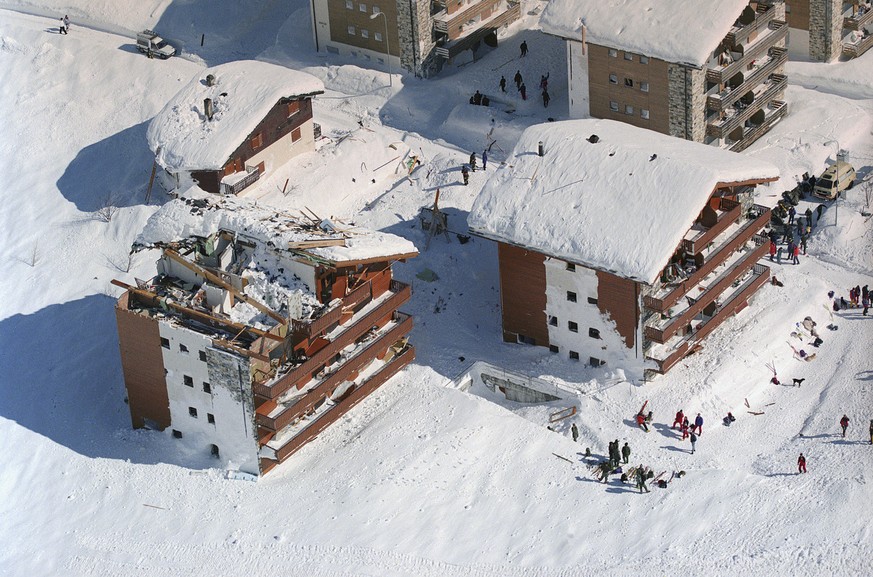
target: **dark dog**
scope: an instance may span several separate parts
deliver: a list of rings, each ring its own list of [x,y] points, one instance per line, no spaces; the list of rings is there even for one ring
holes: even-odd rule
[[[800,387],[805,378],[799,378],[801,379],[793,378],[793,384],[798,387]]]

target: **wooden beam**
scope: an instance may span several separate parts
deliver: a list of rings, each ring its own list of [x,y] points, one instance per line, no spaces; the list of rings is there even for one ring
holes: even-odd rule
[[[175,311],[209,325],[219,325],[230,330],[240,332],[245,331],[253,335],[281,342],[284,342],[284,338],[275,334],[220,318],[207,313],[200,312],[174,302],[169,302],[153,292],[133,287],[117,280],[112,279],[111,283],[127,290],[136,296],[147,301],[153,306],[158,306],[158,303],[162,301],[169,308]]]
[[[184,258],[175,251],[171,249],[165,249],[164,253],[173,260],[197,274],[203,277],[211,283],[221,287],[230,292],[240,300],[249,304],[270,317],[282,324],[288,324],[286,319],[265,305],[243,293],[216,275],[196,264]]]
[[[267,363],[271,362],[269,358],[250,350],[235,345],[225,339],[219,339],[217,338],[212,341],[217,346],[227,348],[242,355],[247,356]]]
[[[302,241],[292,241],[288,243],[288,248],[293,249],[307,249],[337,246],[346,246],[346,242],[344,238],[327,238],[323,239],[317,239]]]

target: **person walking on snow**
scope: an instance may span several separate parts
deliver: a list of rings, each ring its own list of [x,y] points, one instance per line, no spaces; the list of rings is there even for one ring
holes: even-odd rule
[[[682,409],[681,409],[676,413],[675,418],[673,424],[671,428],[671,429],[675,429],[678,425],[681,428],[684,417],[684,413]]]
[[[695,450],[696,443],[698,438],[696,434],[692,431],[690,434],[691,450],[691,454],[694,454]]]
[[[797,265],[799,264],[799,260],[800,246],[798,245],[793,245],[792,255],[793,257],[793,264]]]
[[[692,432],[696,429],[698,435],[702,435],[703,418],[702,417],[700,413],[698,413],[695,419],[694,423],[694,427],[692,427]]]
[[[517,87],[517,89],[520,89],[520,87],[523,81],[522,76],[520,73],[520,69],[519,71],[518,69],[514,77],[514,81]]]
[[[519,91],[522,97],[522,99],[526,101],[526,86],[523,82],[519,88]]]
[[[505,88],[506,86],[506,80],[504,76],[501,76],[501,78],[499,82],[499,86],[502,92],[506,92]]]
[[[528,51],[528,47],[526,41],[523,41],[520,46],[520,57],[524,57],[527,55]]]
[[[577,425],[574,422],[571,427],[571,434],[574,442],[578,442],[579,433]]]
[[[790,206],[788,212],[788,225],[792,225],[793,224],[796,213],[794,206]]]
[[[59,30],[59,34],[68,34],[70,26],[70,20],[67,14],[61,19],[61,24]]]
[[[482,157],[482,170],[485,171],[487,167],[487,162],[488,158],[487,149],[483,150]]]
[[[637,423],[640,428],[647,432],[648,432],[648,428],[646,424],[646,420],[645,415],[641,412],[637,414],[635,418]]]
[[[870,438],[870,444],[873,445],[873,419],[871,419],[870,424],[869,430]]]
[[[687,417],[684,417],[683,420],[682,424],[680,428],[682,435],[682,440],[684,440],[688,437],[690,429],[689,425],[689,421]]]
[[[624,465],[629,463],[629,457],[631,453],[631,450],[627,442],[623,445],[621,451]],[[870,422],[873,423],[873,421]]]
[[[846,435],[846,431],[850,421],[848,417],[844,414],[840,421],[840,425],[842,429],[842,436],[844,439]]]
[[[548,85],[548,80],[549,74],[547,73],[546,75],[542,75],[541,78],[540,84],[539,86],[541,90],[546,91],[547,91]]]
[[[771,239],[769,247],[769,257],[772,263],[773,261],[777,251],[777,245]]]
[[[472,152],[470,156],[469,163],[471,171],[471,172],[475,172],[476,170],[476,157],[474,152]]]
[[[543,90],[542,95],[543,102],[544,106],[544,109],[548,107],[550,101],[550,97],[549,93],[545,90]]]
[[[646,470],[642,464],[637,468],[636,473],[637,487],[641,493],[645,492],[649,492],[649,489],[647,488],[645,483],[646,479]]]
[[[469,181],[469,171],[466,165],[463,165],[461,171],[464,185],[467,186]]]
[[[806,463],[806,459],[803,454],[801,452],[797,462],[798,468],[798,474],[803,473],[807,473]]]

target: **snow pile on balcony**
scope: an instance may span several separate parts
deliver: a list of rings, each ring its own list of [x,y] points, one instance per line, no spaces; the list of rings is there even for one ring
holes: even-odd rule
[[[584,25],[586,42],[635,53],[671,62],[703,66],[748,4],[748,0],[699,0],[693,1],[655,0],[551,0],[544,11],[540,22],[543,32],[582,42]]]
[[[149,125],[147,136],[149,145],[163,167],[170,170],[213,170],[221,168],[281,98],[293,98],[324,93],[324,87],[321,80],[309,74],[262,61],[235,61],[209,68],[200,72],[169,101]],[[213,118],[207,119],[203,101],[208,98],[213,101]],[[206,77],[211,74],[216,79],[213,86],[207,86]]]
[[[330,222],[326,220],[318,223],[247,200],[197,193],[195,188],[189,191],[185,197],[174,200],[164,205],[151,217],[135,242],[133,247],[149,247],[196,237],[206,238],[219,231],[237,232],[242,238],[254,240],[262,247],[268,246],[277,251],[288,250],[291,243],[334,241],[342,241],[344,245],[300,249],[307,254],[335,263],[339,263],[372,259],[386,260],[418,255],[414,243],[395,235],[357,227],[352,224]]]
[[[526,130],[504,166],[490,178],[472,207],[468,221],[471,230],[488,238],[517,245],[626,278],[652,283],[674,252],[719,183],[777,179],[779,172],[775,166],[751,157],[608,120],[589,119],[534,125]],[[539,141],[544,144],[545,156],[537,156]]]

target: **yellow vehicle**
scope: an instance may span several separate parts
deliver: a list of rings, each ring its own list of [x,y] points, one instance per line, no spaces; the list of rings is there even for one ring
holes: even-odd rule
[[[830,200],[836,198],[841,191],[851,188],[853,186],[856,176],[855,170],[851,164],[843,161],[838,161],[833,165],[826,169],[822,175],[816,182],[813,193],[817,197]]]

